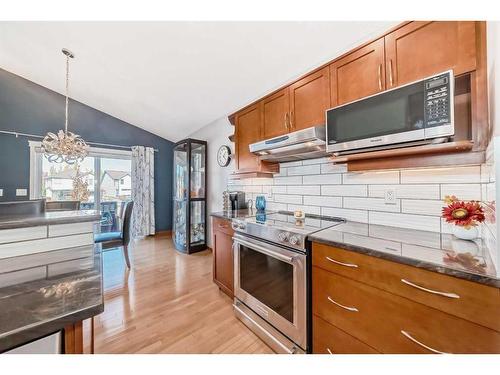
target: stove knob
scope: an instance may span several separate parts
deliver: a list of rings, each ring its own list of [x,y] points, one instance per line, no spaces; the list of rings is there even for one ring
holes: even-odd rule
[[[297,245],[299,243],[300,239],[298,236],[294,235],[292,235],[289,239],[290,244],[295,245]]]
[[[243,223],[239,223],[238,226],[239,229],[244,230],[246,227],[247,226]]]
[[[233,229],[233,230],[237,230],[238,228],[238,224],[234,222],[233,221],[231,225]]]
[[[280,232],[278,235],[279,240],[282,242],[287,242],[288,240],[289,234],[286,232]]]

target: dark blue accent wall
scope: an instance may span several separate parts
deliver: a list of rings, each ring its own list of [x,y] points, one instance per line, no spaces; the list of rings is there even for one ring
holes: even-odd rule
[[[172,169],[173,143],[121,120],[76,101],[70,100],[70,130],[80,135],[88,142],[106,143],[126,146],[139,145],[150,146],[160,150],[155,155],[155,217],[157,230],[170,230],[172,226]],[[44,135],[48,131],[55,132],[64,127],[64,96],[4,70],[0,69],[0,130],[6,130],[39,135]],[[16,200],[15,192],[16,188],[29,188],[29,150],[27,138],[0,134],[0,189],[4,189],[0,201]]]

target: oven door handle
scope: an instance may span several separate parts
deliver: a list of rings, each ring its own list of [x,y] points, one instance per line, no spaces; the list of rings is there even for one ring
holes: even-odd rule
[[[233,240],[235,244],[240,244],[246,246],[264,254],[285,262],[290,263],[294,263],[297,256],[287,256],[285,255],[272,250],[267,249],[264,247],[241,239],[237,239],[233,237]]]

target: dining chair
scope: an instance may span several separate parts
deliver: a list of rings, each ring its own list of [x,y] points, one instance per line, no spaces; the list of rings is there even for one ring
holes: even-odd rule
[[[121,231],[113,232],[109,232],[99,233],[94,236],[94,243],[102,243],[102,250],[119,247],[122,247],[125,260],[128,268],[130,269],[130,263],[128,251],[128,248],[130,240],[130,232],[131,218],[133,209],[134,201],[127,201],[122,207],[121,218],[122,216],[122,222]]]

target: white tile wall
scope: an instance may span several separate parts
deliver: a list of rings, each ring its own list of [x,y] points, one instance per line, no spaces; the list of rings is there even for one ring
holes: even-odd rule
[[[440,219],[444,195],[454,195],[463,199],[485,200],[488,191],[493,191],[491,173],[491,168],[476,166],[466,166],[357,172],[347,172],[345,165],[335,165],[327,158],[322,158],[281,164],[280,173],[273,178],[263,178],[233,182],[229,189],[246,191],[249,199],[253,199],[260,194],[266,194],[269,210],[289,210],[302,209],[307,213],[319,214],[343,217],[352,221],[436,232],[450,232],[450,226]],[[387,189],[396,190],[396,204],[386,204],[384,198]]]

